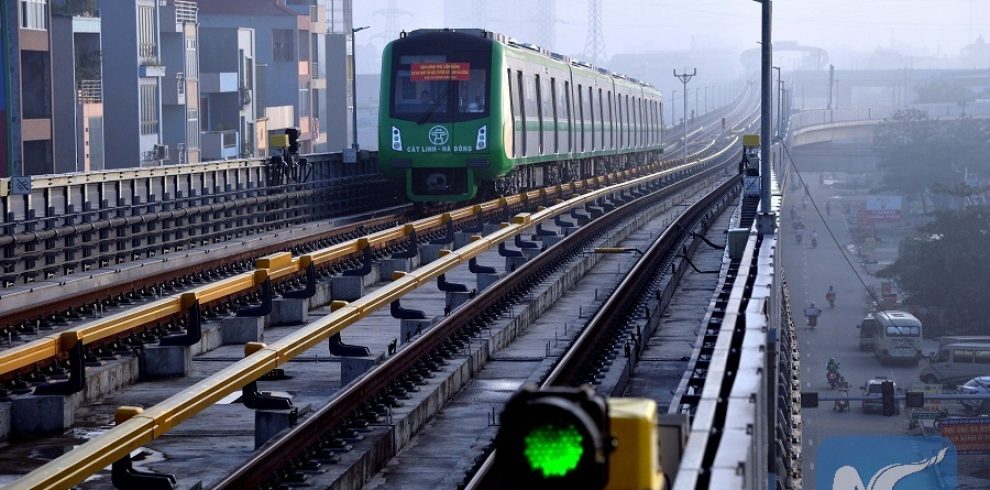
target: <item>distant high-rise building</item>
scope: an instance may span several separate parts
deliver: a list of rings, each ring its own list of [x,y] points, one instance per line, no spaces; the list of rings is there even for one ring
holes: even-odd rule
[[[12,1],[0,1],[0,16],[2,20],[0,65],[4,71],[0,75],[0,120],[3,126],[0,130],[3,159],[0,163],[0,176],[8,176],[50,174],[54,172],[54,149],[51,42],[51,10],[48,0],[28,0]]]
[[[54,115],[53,125],[56,134],[60,135],[58,144],[54,148],[55,173],[101,170],[105,168],[105,138],[103,104],[102,20],[95,1],[61,0],[52,0],[52,53],[53,65],[62,68],[53,83]],[[135,159],[131,165],[138,165]]]
[[[344,147],[349,133],[349,57],[352,52],[351,0],[199,0],[202,26],[213,29],[249,29],[254,31],[255,47],[255,88],[253,100],[256,110],[256,125],[254,131],[260,136],[294,127],[300,128],[300,151],[304,153],[338,150]],[[257,141],[256,150],[260,151],[268,142]],[[211,114],[206,124],[210,127],[214,118]],[[209,71],[219,68],[203,67]]]
[[[107,28],[102,31],[103,68],[103,107],[106,132],[105,144],[106,168],[122,168],[196,162],[200,161],[198,34],[198,10],[196,2],[185,0],[100,0],[100,11],[103,23]]]

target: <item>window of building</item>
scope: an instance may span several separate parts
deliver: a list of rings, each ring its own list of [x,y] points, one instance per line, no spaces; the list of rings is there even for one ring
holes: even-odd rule
[[[141,135],[152,135],[159,133],[158,108],[158,96],[156,84],[152,83],[140,85],[140,101]]]
[[[288,62],[295,61],[295,57],[293,41],[293,30],[277,29],[273,31],[273,57],[276,62]]]
[[[157,43],[155,9],[154,5],[140,5],[138,9],[139,47],[139,56],[143,59],[157,59]]]
[[[48,30],[48,0],[20,0],[20,6],[21,28],[36,30]]]

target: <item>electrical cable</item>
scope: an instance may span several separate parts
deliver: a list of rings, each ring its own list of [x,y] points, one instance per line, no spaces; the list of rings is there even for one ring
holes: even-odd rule
[[[842,256],[864,289],[874,302],[879,312],[886,315],[887,313],[886,309],[882,308],[882,304],[874,292],[867,284],[865,280],[856,268],[825,219],[808,186],[789,151],[786,144],[782,144],[781,146],[787,158],[791,168],[798,179],[813,208]],[[941,378],[943,377],[941,372],[933,365],[920,348],[916,347],[909,341],[902,339],[902,342],[906,342],[935,373]]]

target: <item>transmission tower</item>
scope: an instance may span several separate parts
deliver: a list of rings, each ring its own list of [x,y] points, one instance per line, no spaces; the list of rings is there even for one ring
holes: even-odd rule
[[[398,8],[398,0],[388,0],[386,8],[375,12],[376,15],[382,15],[385,21],[383,30],[377,34],[372,38],[384,38],[387,42],[398,38],[401,28],[400,26],[401,16],[412,15],[408,12]]]
[[[537,44],[553,52],[556,40],[556,26],[557,22],[556,11],[556,0],[537,0],[537,14],[536,25],[537,31],[536,40]]]
[[[596,66],[605,61],[606,53],[605,40],[603,30],[602,0],[588,0],[588,28],[585,49],[585,56],[588,62]]]

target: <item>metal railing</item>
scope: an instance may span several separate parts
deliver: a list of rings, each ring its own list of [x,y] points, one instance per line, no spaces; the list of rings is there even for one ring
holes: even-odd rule
[[[702,168],[703,162],[665,169],[658,163],[580,181],[508,196],[373,234],[295,258],[288,253],[272,255],[255,263],[258,269],[206,287],[144,306],[145,317],[154,312],[171,312],[194,301],[208,301],[235,288],[251,289],[268,279],[298,273],[311,265],[319,265],[403,238],[428,226],[459,220],[526,202],[535,203],[566,195],[577,195],[565,201],[533,213],[518,214],[494,233],[476,239],[464,247],[445,253],[437,260],[405,274],[381,288],[352,302],[334,302],[331,313],[270,345],[264,346],[223,370],[199,382],[168,399],[123,421],[112,429],[12,483],[8,488],[63,488],[72,486],[127,455],[133,450],[156,439],[221,399],[345,329],[378,309],[390,304],[424,284],[542,223],[611,195],[632,190],[670,176],[680,175],[694,167]],[[113,321],[106,319],[98,325],[65,332],[20,356],[28,361],[50,354],[54,350],[114,334],[131,319],[142,315],[126,311]],[[2,365],[15,366],[15,360]]]
[[[102,88],[102,80],[78,80],[77,97],[77,101],[84,103],[102,103],[103,99]]]
[[[176,21],[182,23],[198,23],[198,6],[196,2],[184,0],[172,0],[176,10]]]

